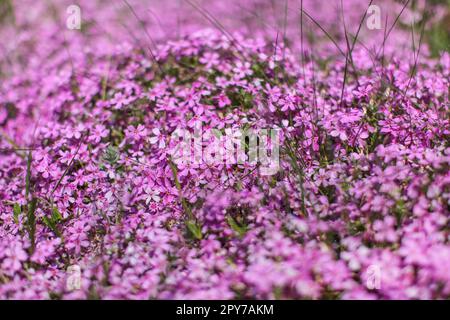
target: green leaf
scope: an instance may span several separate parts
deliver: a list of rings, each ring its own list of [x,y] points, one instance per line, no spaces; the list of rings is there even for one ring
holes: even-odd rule
[[[12,0],[3,0],[1,1],[0,2],[0,23],[11,24],[9,23],[14,23],[15,19],[14,10],[14,5],[12,4]]]
[[[400,225],[406,217],[407,215],[407,211],[405,203],[406,202],[402,199],[397,200],[397,201],[393,211],[394,211],[394,214],[397,220],[397,223]]]
[[[189,219],[193,220],[194,218],[192,211],[187,201],[182,195],[182,188],[177,176],[177,174],[178,174],[176,165],[173,163],[171,159],[168,159],[169,165],[173,174],[175,184],[177,189],[179,193],[179,197],[184,210],[187,215]]]
[[[230,227],[242,237],[246,232],[247,231],[245,227],[243,227],[239,226],[237,222],[236,222],[232,216],[228,215],[227,217],[227,221]]]
[[[187,220],[186,223],[187,228],[196,239],[200,240],[203,238],[201,230],[201,228],[195,221],[191,220]]]
[[[281,300],[283,295],[283,288],[279,286],[275,286],[273,290],[273,295],[274,293],[275,300]]]
[[[13,209],[13,214],[15,223],[18,224],[19,222],[18,218],[21,213],[21,206],[17,203],[15,203]]]
[[[62,216],[59,211],[57,207],[53,207],[52,210],[52,221],[55,223],[57,223],[62,220]]]

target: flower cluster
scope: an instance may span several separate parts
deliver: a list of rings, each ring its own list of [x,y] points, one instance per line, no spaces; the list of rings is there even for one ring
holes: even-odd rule
[[[268,26],[257,26],[255,20],[241,28],[243,20],[234,23],[233,31],[200,27],[193,22],[198,20],[185,12],[188,35],[149,35],[136,43],[124,41],[131,37],[116,33],[123,42],[116,46],[98,40],[106,37],[100,24],[88,26],[68,42],[52,22],[38,24],[17,14],[17,25],[23,28],[14,42],[9,27],[1,27],[19,59],[3,72],[0,86],[0,299],[441,299],[450,297],[450,111],[448,102],[450,55],[444,52],[432,58],[425,43],[423,51],[412,54],[403,48],[412,37],[404,30],[393,31],[394,42],[384,41],[382,49],[373,56],[367,46],[358,43],[344,57],[335,48],[346,48],[346,38],[329,39],[325,35],[315,48],[314,41],[305,38],[302,46],[298,39],[291,47],[288,43],[298,37],[298,23],[286,18],[284,41],[274,41],[264,31]],[[275,175],[261,175],[258,165],[247,161],[248,153],[240,163],[178,163],[174,161],[178,145],[172,134],[179,128],[193,132],[199,122],[210,137],[227,130],[280,129],[279,167]],[[88,20],[99,9],[99,19],[120,15],[111,8],[99,8],[101,1],[85,1],[82,10]],[[67,287],[68,268],[76,264],[80,269],[80,288]],[[238,1],[232,1],[232,10],[216,3],[215,11],[228,16],[235,11]],[[249,1],[267,15],[270,6],[263,1]],[[348,17],[348,26],[357,29],[361,16]],[[337,22],[321,12],[326,29]],[[122,17],[138,30],[146,24]],[[305,8],[313,8],[317,1],[305,1]],[[36,54],[19,63],[30,51]]]

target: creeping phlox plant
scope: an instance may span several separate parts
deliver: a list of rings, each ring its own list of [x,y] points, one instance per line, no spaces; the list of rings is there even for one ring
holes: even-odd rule
[[[187,35],[170,38],[147,36],[137,43],[130,41],[102,48],[95,40],[98,36],[68,43],[59,33],[40,31],[41,40],[34,38],[32,29],[20,33],[22,58],[28,47],[38,48],[36,57],[30,56],[23,71],[17,62],[1,76],[0,108],[0,298],[15,299],[225,299],[240,298],[277,299],[437,299],[450,297],[450,170],[450,113],[448,99],[450,56],[445,51],[432,58],[423,42],[423,52],[406,53],[399,43],[385,45],[393,59],[386,59],[380,50],[375,56],[368,53],[369,49],[341,38],[336,44],[348,52],[344,60],[333,44],[317,50],[317,56],[290,47],[287,41],[269,39],[237,29],[227,32],[203,27]],[[267,163],[252,160],[251,140],[246,133],[276,130],[277,136],[256,136],[254,143],[262,145],[275,166],[269,173],[260,171]],[[199,125],[203,135],[186,148],[192,158],[179,160],[180,144],[175,131],[194,136]],[[235,161],[209,161],[203,157],[222,155],[228,144]],[[227,136],[232,138],[226,144],[214,143]],[[143,25],[134,20],[135,32]],[[329,44],[332,40],[321,34],[322,40]],[[305,39],[305,48],[315,48]]]

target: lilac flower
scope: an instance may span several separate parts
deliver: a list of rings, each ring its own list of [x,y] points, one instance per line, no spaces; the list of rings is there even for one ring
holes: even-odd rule
[[[128,126],[126,130],[125,131],[126,136],[130,139],[136,141],[138,141],[145,138],[147,136],[147,132],[146,128],[142,125],[138,125],[137,127],[132,126]]]
[[[2,46],[0,57],[0,299],[86,299],[94,296],[104,299],[443,299],[450,297],[449,241],[450,162],[448,100],[450,55],[437,49],[431,34],[444,23],[446,8],[439,0],[405,7],[394,1],[379,0],[383,13],[402,11],[393,29],[360,33],[348,61],[339,49],[347,47],[340,12],[344,12],[348,30],[357,30],[368,4],[363,1],[303,1],[303,6],[328,34],[324,34],[309,18],[302,22],[309,35],[299,41],[298,10],[284,10],[297,7],[298,2],[252,0],[245,2],[202,1],[202,10],[221,24],[220,31],[210,27],[210,19],[200,19],[196,11],[173,0],[152,2],[152,17],[163,15],[165,19],[135,19],[117,7],[105,8],[103,1],[79,0],[84,22],[94,17],[103,23],[87,25],[84,32],[63,33],[51,14],[65,15],[65,3],[24,0],[13,2],[14,24],[0,24]],[[262,175],[261,159],[251,162],[245,132],[279,129],[279,158],[273,175]],[[183,128],[193,133],[201,123],[204,134],[200,143],[201,159],[180,161],[174,133]],[[419,21],[427,11],[434,13],[426,21],[420,53],[411,51],[411,16]],[[70,292],[66,286],[68,264],[80,266],[81,288]],[[129,1],[135,12],[148,12],[149,0]],[[208,161],[227,152],[232,161]],[[230,144],[216,138],[221,134],[233,138]],[[150,41],[144,32],[129,32],[143,29],[152,30]],[[258,146],[275,143],[259,137]],[[28,14],[31,3],[37,15]]]
[[[98,143],[100,142],[102,138],[104,138],[108,136],[108,130],[106,130],[105,126],[101,125],[96,125],[91,133],[90,140],[94,143]]]
[[[12,244],[11,247],[4,249],[5,250],[3,254],[5,258],[4,259],[2,264],[2,268],[8,272],[14,272],[19,271],[22,267],[22,262],[24,262],[27,258],[28,257],[26,253],[23,249],[19,244]]]

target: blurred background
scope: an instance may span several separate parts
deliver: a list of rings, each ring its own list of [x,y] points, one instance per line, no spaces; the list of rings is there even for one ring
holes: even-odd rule
[[[171,39],[177,39],[194,31],[206,28],[218,29],[225,34],[240,33],[249,37],[262,37],[279,45],[285,44],[295,52],[314,50],[317,55],[335,55],[338,50],[330,38],[346,51],[346,37],[351,43],[357,34],[356,47],[364,47],[367,51],[376,52],[382,47],[385,54],[404,51],[410,54],[412,48],[417,47],[419,42],[423,43],[422,54],[438,56],[443,50],[449,50],[450,36],[450,0],[405,0],[401,1],[385,0],[370,1],[366,0],[249,0],[245,1],[235,0],[108,0],[64,0],[60,1],[42,0],[0,0],[0,71],[3,76],[20,71],[28,66],[41,64],[62,50],[66,54],[76,55],[91,50],[107,51],[126,43],[139,46],[155,46]],[[371,30],[366,26],[368,15],[362,20],[369,5],[376,5],[380,10],[381,28]],[[70,14],[67,10],[70,5],[76,5],[80,8],[81,30],[69,30],[66,25]]]

